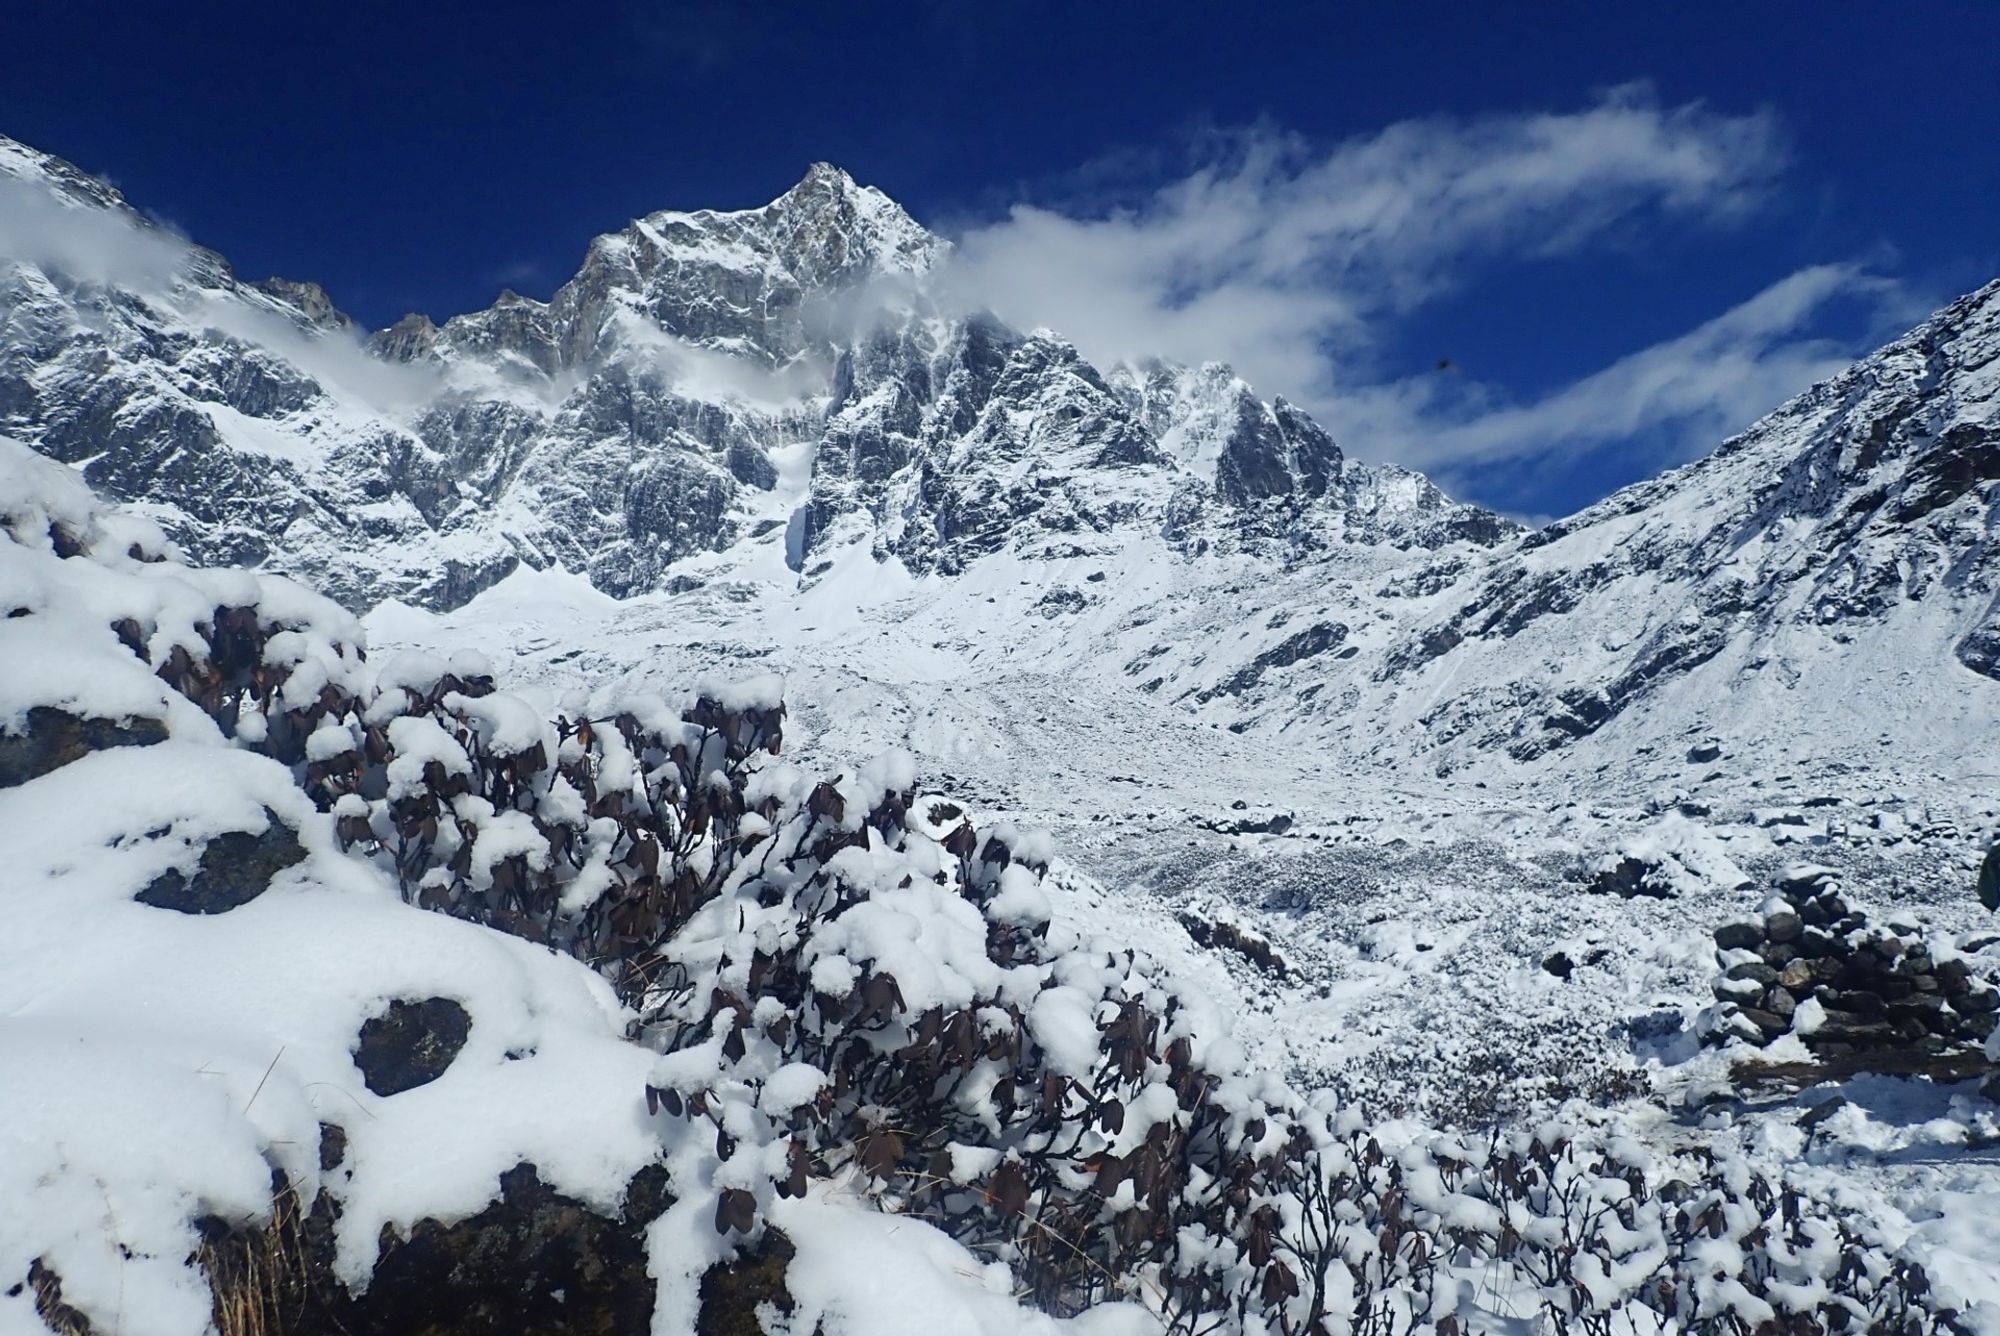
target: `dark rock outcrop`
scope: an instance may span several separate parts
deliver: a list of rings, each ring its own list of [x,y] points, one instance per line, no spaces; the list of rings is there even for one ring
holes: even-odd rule
[[[220,914],[248,903],[264,892],[277,874],[305,859],[306,852],[294,832],[266,808],[267,825],[261,833],[229,832],[212,839],[205,847],[191,876],[172,869],[162,874],[134,897],[139,903],[188,914]]]
[[[642,1336],[650,1330],[657,1285],[647,1271],[645,1228],[671,1205],[663,1168],[653,1165],[633,1177],[619,1215],[605,1216],[543,1183],[535,1165],[523,1162],[501,1177],[499,1198],[475,1215],[450,1223],[425,1218],[404,1237],[385,1232],[379,1259],[364,1293],[352,1294],[332,1275],[333,1229],[339,1209],[333,1193],[322,1192],[308,1213],[282,1179],[276,1180],[273,1219],[261,1227],[240,1226],[212,1217],[201,1220],[201,1260],[213,1289],[220,1330],[310,1336]],[[755,1302],[781,1296],[787,1247],[776,1237],[731,1270],[739,1278],[717,1282],[712,1314],[705,1282],[702,1332],[755,1331]],[[225,1313],[243,1321],[222,1322]]]
[[[379,1095],[393,1095],[434,1081],[444,1073],[470,1036],[471,1016],[459,1002],[448,998],[436,997],[413,1001],[400,999],[390,1002],[385,1011],[362,1024],[353,1056],[369,1090]]]
[[[768,1304],[780,1312],[789,1313],[795,1307],[785,1283],[785,1273],[796,1250],[788,1238],[774,1229],[768,1229],[759,1244],[733,1263],[711,1269],[703,1278],[699,1291],[700,1305],[695,1330],[696,1336],[765,1336],[765,1329],[757,1315],[760,1305]]]
[[[1753,918],[1725,924],[1715,931],[1721,973],[1712,988],[1720,1004],[1707,1033],[1712,1042],[1739,1040],[1759,1047],[1795,1032],[1819,1061],[1844,1070],[1916,1071],[1928,1060],[1975,1053],[1994,1029],[2000,1008],[2000,987],[1975,973],[1969,961],[1905,925],[1878,925],[1847,900],[1832,872],[1804,867],[1787,875],[1778,888],[1778,898]]]
[[[1588,887],[1593,893],[1612,894],[1628,899],[1639,897],[1670,899],[1675,894],[1671,882],[1658,865],[1628,855],[1597,873]]]
[[[45,705],[29,709],[18,731],[0,728],[0,788],[16,787],[93,752],[113,747],[150,745],[166,740],[167,730],[160,720],[141,717],[118,721],[77,715]]]

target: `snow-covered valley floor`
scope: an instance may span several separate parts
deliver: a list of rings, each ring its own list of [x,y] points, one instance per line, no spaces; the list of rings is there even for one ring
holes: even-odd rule
[[[1971,893],[1981,837],[2000,813],[1983,776],[1885,766],[1871,739],[1805,738],[1788,757],[1759,753],[1755,767],[1683,761],[1678,753],[1624,768],[1438,778],[1265,729],[1241,732],[1134,691],[1113,666],[1024,651],[1005,621],[953,634],[922,588],[869,586],[860,568],[834,571],[807,593],[779,597],[751,582],[615,604],[560,573],[521,573],[453,615],[386,605],[367,620],[378,648],[478,649],[548,699],[611,680],[664,688],[711,672],[778,671],[785,679],[794,757],[815,770],[848,771],[891,746],[911,750],[926,784],[971,800],[982,814],[1048,828],[1061,852],[1058,909],[1075,924],[1151,953],[1219,1002],[1258,1064],[1371,1110],[1475,1132],[1567,1106],[1567,1116],[1624,1127],[1658,1146],[1729,1145],[1770,1164],[1795,1166],[1916,1249],[1967,1296],[1984,1296],[1979,1329],[2000,1332],[2000,1256],[1987,1222],[2000,1207],[2000,1123],[1976,1084],[1871,1078],[1734,1092],[1726,1058],[1693,1035],[1716,972],[1713,927],[1756,906],[1785,867],[1808,862],[1836,869],[1856,902],[1955,940],[1989,971],[2000,966],[2000,936]],[[1667,897],[1591,892],[1595,870],[1628,852],[1665,860],[1677,880]],[[1269,947],[1269,959],[1196,941],[1190,927],[1222,923]]]

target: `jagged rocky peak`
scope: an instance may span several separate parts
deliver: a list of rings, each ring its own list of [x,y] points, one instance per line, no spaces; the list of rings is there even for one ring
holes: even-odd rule
[[[592,240],[578,273],[546,303],[505,291],[488,309],[454,317],[434,331],[407,318],[375,336],[377,350],[399,360],[469,356],[544,375],[603,361],[635,343],[647,346],[661,335],[776,368],[808,353],[823,353],[843,314],[837,299],[853,287],[879,280],[909,281],[929,271],[947,248],[879,190],[860,185],[838,168],[819,162],[797,185],[764,207],[735,211],[659,211]]]
[[[1117,379],[1127,396],[1135,399],[1141,420],[1159,440],[1161,451],[1185,471],[1212,484],[1220,498],[1239,507],[1274,497],[1319,498],[1337,486],[1345,464],[1345,456],[1321,426],[1281,396],[1265,403],[1229,366],[1214,361],[1191,369],[1154,361],[1124,371]]]
[[[317,282],[295,281],[274,276],[252,286],[259,291],[295,309],[309,324],[319,328],[332,329],[351,334],[356,331],[355,322],[336,307],[329,295]]]
[[[5,256],[22,291],[11,358],[0,359],[1,424],[46,453],[84,465],[93,486],[146,504],[198,560],[271,564],[359,608],[387,597],[450,608],[522,565],[584,571],[598,588],[622,597],[674,585],[677,565],[752,540],[783,542],[796,570],[839,533],[917,568],[953,572],[988,554],[1178,533],[1188,549],[1250,541],[1324,553],[1346,542],[1416,548],[1495,540],[1505,522],[1445,497],[1420,478],[1349,461],[1307,414],[1283,402],[1265,403],[1225,367],[1098,368],[1055,331],[1023,332],[940,299],[931,275],[950,250],[881,192],[819,163],[789,190],[756,209],[652,213],[593,241],[577,273],[545,301],[515,292],[438,324],[416,313],[366,339],[366,351],[424,374],[372,376],[332,345],[352,332],[323,289],[291,280],[238,284],[216,256],[203,310],[48,282],[31,257]],[[317,334],[321,347],[257,333],[274,313]],[[39,181],[70,176],[17,149],[0,162]]]
[[[123,196],[111,183],[84,171],[63,159],[0,134],[0,174],[23,180],[41,183],[58,196],[74,203],[131,212]]]
[[[398,362],[418,361],[429,357],[436,347],[438,328],[427,315],[411,311],[392,325],[376,332],[368,338],[370,348],[385,359]]]
[[[837,312],[810,309],[813,297],[829,298],[874,279],[909,279],[928,272],[947,249],[880,190],[861,186],[840,169],[820,162],[790,190],[762,208],[737,211],[657,212],[593,243],[583,270],[565,292],[579,308],[597,306],[613,293],[667,334],[704,346],[777,364],[805,352]]]

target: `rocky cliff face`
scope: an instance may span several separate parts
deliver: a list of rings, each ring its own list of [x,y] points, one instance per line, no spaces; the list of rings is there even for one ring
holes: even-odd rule
[[[920,657],[945,644],[984,644],[981,670],[1058,674],[1239,732],[1312,738],[1350,758],[1449,774],[1495,764],[1678,772],[1711,734],[1773,756],[1893,741],[1903,754],[1956,755],[1992,733],[2000,668],[2000,283],[1986,288],[1692,464],[1534,533],[1447,497],[1418,473],[1353,460],[1296,405],[1261,399],[1224,365],[1093,365],[1060,336],[943,305],[934,278],[950,251],[886,197],[824,164],[760,210],[653,214],[592,242],[578,273],[545,303],[513,295],[439,325],[414,315],[363,340],[314,284],[238,281],[222,258],[159,235],[110,189],[55,159],[0,141],[0,191],[63,224],[7,247],[0,269],[0,428],[77,467],[100,492],[136,503],[200,561],[256,564],[297,575],[357,609],[388,599],[449,610],[519,569],[567,568],[613,596],[668,598],[656,618],[760,656],[789,654],[776,610],[812,610],[807,626],[871,623],[855,592],[891,569],[926,578],[894,612]],[[876,577],[826,581],[859,561]]]
[[[1566,745],[1664,697],[1706,664],[1731,695],[1818,697],[1814,710],[1836,716],[1891,682],[1934,694],[1939,711],[1953,714],[1963,671],[2000,679],[2000,289],[1997,282],[1960,300],[1841,375],[1803,394],[1705,458],[1505,545],[1409,630],[1375,670],[1377,683],[1434,685],[1433,721],[1482,735],[1523,760]],[[1856,714],[1865,729],[1890,727],[1890,719]],[[1513,707],[1479,722],[1499,702]],[[1976,690],[1990,709],[1992,686]]]
[[[924,281],[949,251],[888,198],[823,163],[768,207],[737,212],[657,212],[592,242],[579,272],[546,303],[504,292],[491,308],[442,323],[415,314],[357,344],[352,324],[313,283],[239,281],[221,258],[158,236],[111,188],[44,154],[0,140],[0,180],[12,195],[99,232],[114,251],[147,240],[146,266],[106,266],[100,248],[0,254],[0,427],[81,469],[103,493],[144,504],[194,557],[293,572],[357,608],[390,597],[438,608],[458,605],[517,566],[564,566],[618,597],[671,586],[677,562],[757,537],[789,542],[795,569],[845,523],[881,557],[951,573],[981,556],[1053,533],[1161,526],[1214,540],[1286,529],[1312,545],[1492,543],[1510,526],[1415,479],[1346,461],[1321,428],[1291,405],[1263,403],[1223,368],[1093,368],[1061,339],[938,307]]]

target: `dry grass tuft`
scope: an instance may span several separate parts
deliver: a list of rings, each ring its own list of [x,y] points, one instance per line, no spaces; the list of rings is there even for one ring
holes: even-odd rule
[[[259,1228],[210,1228],[196,1256],[211,1285],[213,1319],[218,1336],[279,1336],[304,1329],[307,1310],[323,1307],[313,1303],[318,1286],[305,1227],[305,1217],[297,1196],[287,1184],[276,1193],[271,1221]]]
[[[38,1258],[29,1266],[28,1281],[37,1314],[48,1329],[58,1336],[94,1336],[94,1329],[86,1316],[79,1310],[63,1301],[61,1279]]]

